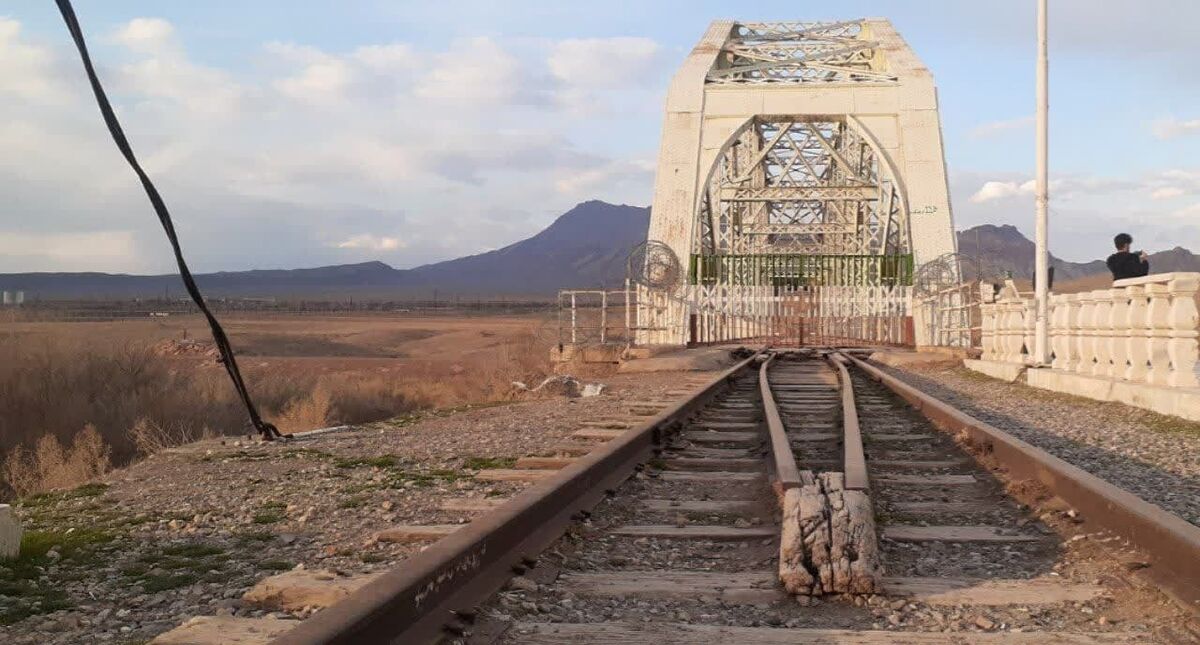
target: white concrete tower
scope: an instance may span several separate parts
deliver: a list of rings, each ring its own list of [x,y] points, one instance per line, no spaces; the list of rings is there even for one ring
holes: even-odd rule
[[[669,87],[648,237],[669,246],[685,269],[686,279],[676,292],[640,309],[638,343],[677,345],[689,341],[688,317],[700,311],[746,311],[746,301],[760,301],[785,283],[822,287],[890,288],[909,286],[915,268],[956,250],[936,92],[932,76],[886,19],[867,19],[834,23],[714,21],[678,71]],[[747,336],[732,325],[722,341]]]

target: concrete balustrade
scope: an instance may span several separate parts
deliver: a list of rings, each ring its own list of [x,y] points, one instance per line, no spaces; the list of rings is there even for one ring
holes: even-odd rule
[[[1197,295],[1200,290],[1200,273],[1169,273],[1114,282],[1112,288],[1076,294],[1051,295],[1048,321],[1052,356],[1051,365],[1027,372],[1028,383],[1040,383],[1050,388],[1108,400],[1121,400],[1168,413],[1200,419],[1200,380],[1196,371],[1200,358],[1200,313],[1197,308]],[[970,361],[971,368],[1014,381],[1026,366],[1031,366],[1036,305],[1031,295],[1018,293],[1010,281],[997,297],[985,297],[981,305],[982,351],[981,361]],[[1190,403],[1163,403],[1165,396],[1158,391],[1182,393]],[[1069,388],[1063,378],[1067,375],[1089,379],[1071,381]],[[1180,412],[1189,406],[1196,408],[1191,412]],[[1134,385],[1150,387],[1129,389]]]

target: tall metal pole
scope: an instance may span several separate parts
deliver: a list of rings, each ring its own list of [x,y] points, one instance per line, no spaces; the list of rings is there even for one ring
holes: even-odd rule
[[[1048,112],[1049,108],[1048,89],[1048,0],[1038,0],[1038,55],[1037,70],[1036,165],[1036,247],[1035,264],[1036,284],[1035,288],[1036,314],[1034,359],[1037,364],[1043,365],[1049,362],[1048,320],[1049,274],[1048,237]]]

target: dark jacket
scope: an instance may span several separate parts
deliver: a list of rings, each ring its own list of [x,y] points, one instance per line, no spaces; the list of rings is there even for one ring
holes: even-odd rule
[[[1108,257],[1106,263],[1115,280],[1147,276],[1149,272],[1149,261],[1142,261],[1139,256],[1127,251],[1120,251]]]

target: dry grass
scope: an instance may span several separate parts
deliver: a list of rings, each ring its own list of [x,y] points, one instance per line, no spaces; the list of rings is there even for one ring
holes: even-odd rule
[[[74,437],[69,449],[65,447],[55,435],[43,435],[32,450],[20,445],[5,458],[3,465],[3,473],[5,480],[15,493],[20,496],[47,491],[73,488],[90,481],[106,473],[111,467],[111,449],[93,426],[88,425]]]
[[[223,370],[208,358],[159,355],[150,341],[97,342],[83,334],[70,337],[42,338],[0,334],[0,454],[9,453],[4,474],[10,493],[24,494],[80,485],[105,470],[85,464],[112,461],[118,465],[165,448],[208,437],[249,432],[246,416]],[[494,339],[472,332],[480,340],[456,355],[452,345],[466,334],[460,328],[446,350],[435,350],[429,359],[376,361],[360,367],[327,361],[241,360],[243,372],[261,413],[286,433],[333,425],[361,423],[389,418],[417,409],[504,400],[512,395],[511,381],[535,379],[548,373],[548,348],[529,331],[511,332]]]
[[[197,428],[181,423],[162,425],[148,419],[139,419],[129,431],[127,435],[140,455],[149,456],[169,448],[200,440],[214,438],[218,435],[207,426]]]
[[[295,399],[285,407],[281,413],[270,419],[274,424],[285,432],[292,432],[325,427],[330,418],[332,399],[330,389],[324,382],[318,381],[308,396]]]

